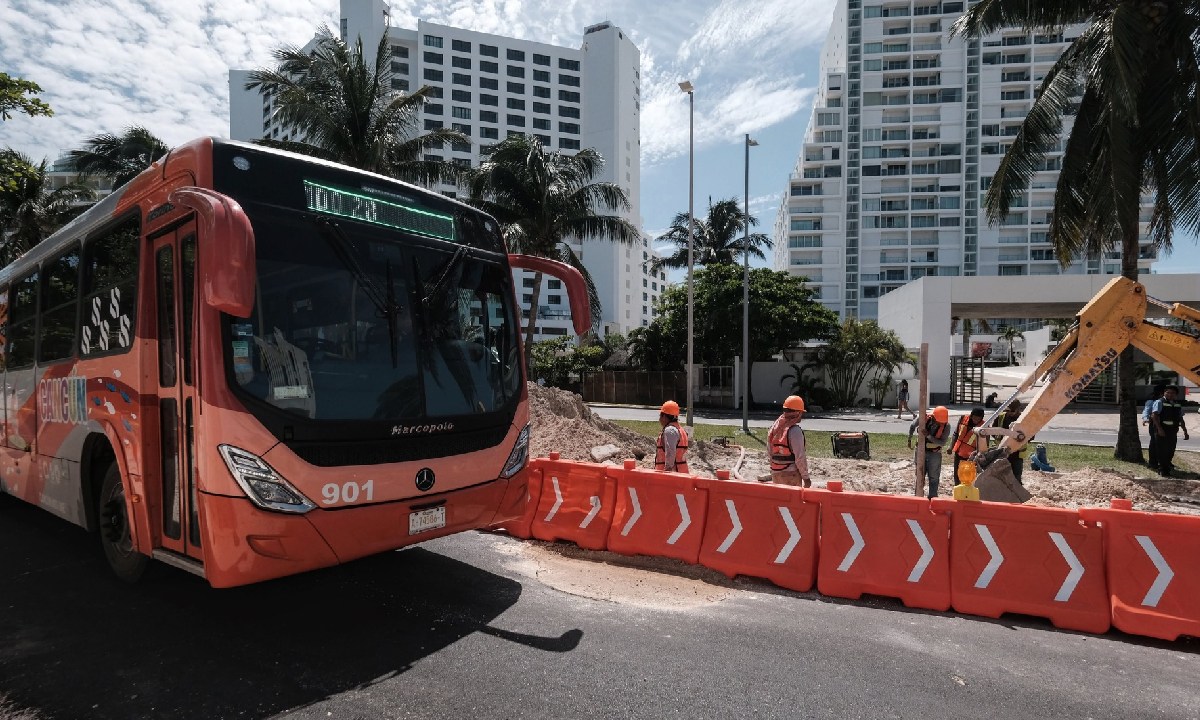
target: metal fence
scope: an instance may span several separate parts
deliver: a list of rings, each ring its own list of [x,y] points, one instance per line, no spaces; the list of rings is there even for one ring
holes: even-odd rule
[[[674,399],[683,405],[686,397],[686,372],[648,371],[596,371],[584,374],[581,393],[585,401],[621,404],[658,405],[669,399]]]

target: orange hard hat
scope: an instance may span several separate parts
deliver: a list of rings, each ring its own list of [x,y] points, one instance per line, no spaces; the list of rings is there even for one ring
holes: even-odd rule
[[[677,416],[680,414],[680,406],[676,401],[668,400],[661,405],[661,413],[666,415]]]
[[[805,411],[805,405],[803,399],[796,395],[791,395],[784,400],[783,407],[788,410],[801,411]]]
[[[947,408],[943,406],[937,406],[932,411],[933,418],[940,423],[944,423],[948,422],[949,413]]]

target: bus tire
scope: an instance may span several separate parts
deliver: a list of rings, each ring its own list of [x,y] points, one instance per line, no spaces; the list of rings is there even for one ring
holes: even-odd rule
[[[144,572],[149,558],[136,550],[133,546],[123,485],[117,464],[113,462],[108,466],[102,482],[97,509],[97,516],[99,520],[99,532],[102,549],[109,565],[118,578],[131,584],[139,580]]]

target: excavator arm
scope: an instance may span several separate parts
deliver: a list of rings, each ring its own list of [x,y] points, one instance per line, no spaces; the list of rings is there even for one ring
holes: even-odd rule
[[[1131,344],[1200,385],[1200,340],[1191,335],[1147,322],[1145,318],[1148,302],[1166,309],[1170,315],[1200,328],[1200,311],[1178,303],[1171,305],[1149,298],[1143,285],[1119,276],[1112,280],[1077,313],[1077,321],[1063,340],[1019,386],[1014,394],[1000,405],[984,425],[989,425],[1017,396],[1031,389],[1038,380],[1045,381],[1018,421],[1006,429],[984,427],[976,432],[981,435],[1003,436],[997,448],[979,454],[975,461],[982,471],[977,482],[983,500],[1023,501],[1028,495],[1004,469],[1009,464],[994,462],[1020,449],[1095,378],[1113,363],[1124,348]],[[998,477],[999,482],[988,482],[985,478]]]

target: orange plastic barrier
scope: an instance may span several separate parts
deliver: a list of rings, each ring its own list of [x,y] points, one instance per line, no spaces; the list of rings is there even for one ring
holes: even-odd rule
[[[531,528],[541,493],[541,487],[543,471],[542,464],[546,459],[540,458],[532,458],[524,470],[527,480],[527,489],[524,514],[520,517],[507,522],[491,525],[488,530],[501,530],[513,537],[521,539],[528,539],[532,537]],[[551,453],[549,460],[559,460],[559,453]]]
[[[614,512],[615,480],[606,472],[612,467],[598,464],[555,460],[542,460],[540,466],[542,475],[541,490],[531,524],[531,536],[541,540],[569,540],[586,549],[601,550],[606,548],[606,539]]]
[[[898,598],[907,606],[946,611],[951,605],[948,517],[931,513],[928,498],[841,492],[841,482],[830,480],[828,489],[805,489],[804,500],[820,504],[822,530],[817,581],[819,593],[856,600],[865,593]]]
[[[947,499],[933,499],[933,511],[950,514],[951,586],[951,605],[959,612],[995,618],[1008,611],[1048,618],[1057,627],[1103,634],[1111,624],[1103,552],[1102,529],[1082,522],[1078,511],[990,502],[958,502]]]
[[[1102,522],[1113,625],[1125,632],[1174,641],[1181,635],[1200,637],[1200,517],[1141,512],[1133,512],[1130,500],[1113,499],[1111,509],[1089,508],[1078,511],[1085,519]]]
[[[696,486],[698,479],[688,475],[637,469],[635,461],[626,461],[623,469],[610,471],[616,478],[616,506],[608,536],[608,549],[623,554],[636,554],[674,558],[691,563],[697,563],[706,517],[707,492]]]
[[[699,563],[732,577],[740,574],[766,579],[781,587],[803,592],[811,589],[816,575],[818,536],[818,506],[804,502],[799,487],[729,481],[727,471],[718,471],[718,480],[698,479],[695,484],[707,492],[707,514],[699,556]]]

